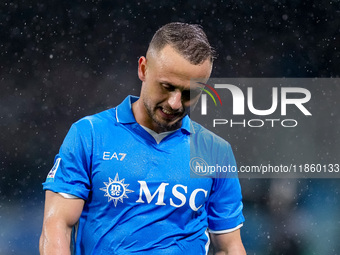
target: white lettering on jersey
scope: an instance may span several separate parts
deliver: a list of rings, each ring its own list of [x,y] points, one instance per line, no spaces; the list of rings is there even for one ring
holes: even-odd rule
[[[148,203],[150,203],[156,195],[158,192],[158,199],[156,205],[166,205],[164,202],[165,187],[170,184],[168,183],[161,183],[161,184],[152,196],[151,195],[150,191],[145,181],[138,181],[140,184],[140,194],[139,199],[135,202],[140,203],[144,203],[143,198],[142,200],[143,191],[144,193]]]
[[[127,154],[125,153],[119,153],[117,154],[116,152],[110,153],[112,152],[104,152],[103,154],[103,158],[101,159],[106,160],[111,160],[115,159],[119,161],[123,161]]]
[[[157,202],[154,204],[159,205],[167,205],[164,201],[165,190],[169,183],[161,183],[160,185],[154,193],[152,196],[151,193],[145,181],[138,181],[140,185],[140,190],[139,199],[135,202],[140,203],[146,203],[143,199],[143,192],[149,205],[151,202],[156,196],[158,194]],[[187,196],[183,195],[187,193],[187,186],[184,186],[180,184],[176,184],[172,189],[172,192],[173,196],[180,200],[182,202],[179,204],[175,204],[172,198],[170,198],[170,205],[177,208],[184,206],[186,202],[186,197]],[[199,210],[199,209],[204,205],[202,204],[198,206],[196,204],[196,197],[199,192],[203,192],[205,197],[207,197],[208,193],[206,190],[198,188],[193,191],[190,196],[189,201],[189,205],[192,210],[195,211]],[[184,190],[184,194],[179,191],[178,188],[182,188]]]
[[[198,207],[196,207],[195,200],[196,196],[198,192],[202,192],[206,195],[204,196],[207,197],[207,191],[202,189],[195,189],[192,193],[189,200],[189,204],[192,210],[196,211],[201,207],[203,206],[201,205]]]
[[[177,207],[182,207],[185,203],[186,202],[186,198],[184,194],[183,194],[178,191],[177,190],[178,187],[182,187],[180,188],[184,189],[185,193],[187,193],[187,187],[179,184],[177,185],[175,185],[172,190],[173,195],[180,200],[181,200],[181,204],[177,205],[174,203],[172,198],[170,198],[170,205],[179,208]]]

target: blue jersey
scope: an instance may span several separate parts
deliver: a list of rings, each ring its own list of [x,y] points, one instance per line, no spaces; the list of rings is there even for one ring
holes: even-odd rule
[[[237,178],[191,178],[190,173],[190,140],[194,141],[195,155],[204,155],[204,159],[209,165],[220,164],[222,159],[226,165],[236,165],[232,151],[228,143],[194,122],[187,115],[182,122],[182,127],[166,137],[159,143],[142,127],[137,123],[132,112],[131,104],[139,98],[129,96],[117,107],[92,116],[86,117],[73,124],[65,139],[55,160],[55,164],[43,185],[45,190],[73,195],[86,200],[76,232],[75,254],[173,254],[206,254],[209,244],[209,232],[220,233],[239,227],[243,221],[240,185]]]

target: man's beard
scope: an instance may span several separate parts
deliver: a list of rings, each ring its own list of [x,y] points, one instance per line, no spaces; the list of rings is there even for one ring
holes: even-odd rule
[[[179,112],[181,117],[178,119],[177,119],[175,123],[171,124],[167,123],[164,121],[163,123],[158,120],[157,118],[156,111],[159,108],[161,111],[161,107],[157,107],[153,110],[151,106],[150,107],[146,100],[143,100],[143,103],[147,112],[148,115],[153,122],[156,123],[159,129],[159,130],[156,131],[163,132],[170,131],[178,129],[180,127],[180,123],[181,121],[185,116],[182,111]]]

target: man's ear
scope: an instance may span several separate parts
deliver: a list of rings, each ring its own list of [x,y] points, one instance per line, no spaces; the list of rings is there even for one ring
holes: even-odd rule
[[[143,56],[139,58],[138,65],[138,76],[141,81],[145,81],[146,72],[147,66],[146,67],[147,59]]]

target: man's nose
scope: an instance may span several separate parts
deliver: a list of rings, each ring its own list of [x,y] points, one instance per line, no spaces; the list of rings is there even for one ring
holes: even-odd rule
[[[169,99],[168,102],[170,106],[173,110],[178,110],[182,108],[182,95],[181,91],[173,91],[171,94]]]

